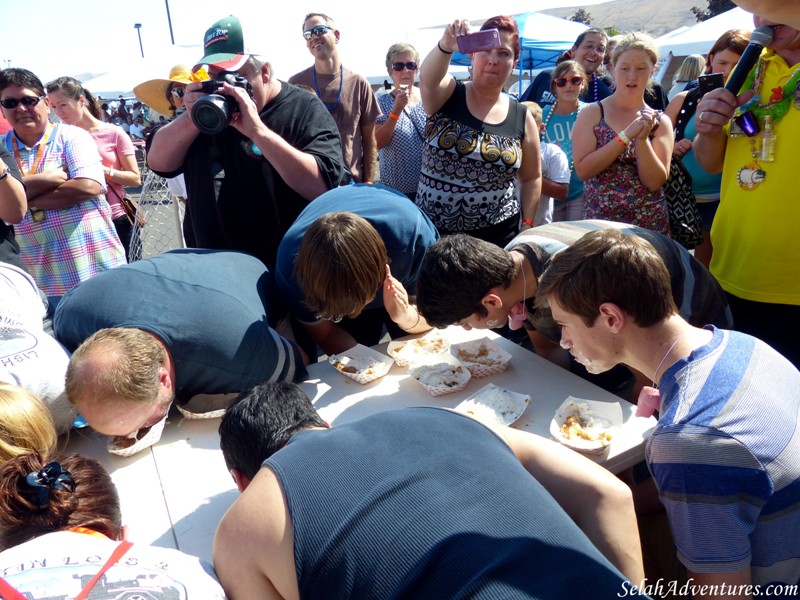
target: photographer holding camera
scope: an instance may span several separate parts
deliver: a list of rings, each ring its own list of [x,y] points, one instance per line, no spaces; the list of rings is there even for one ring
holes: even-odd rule
[[[273,267],[278,244],[297,216],[310,201],[339,184],[344,172],[340,138],[335,122],[318,98],[296,87],[273,78],[271,65],[245,53],[241,24],[235,16],[228,16],[210,27],[204,37],[205,56],[197,64],[206,68],[211,79],[187,84],[184,99],[187,111],[173,121],[159,128],[148,141],[148,165],[156,173],[168,178],[184,173],[189,200],[184,225],[197,247],[239,250],[256,256],[269,267]]]

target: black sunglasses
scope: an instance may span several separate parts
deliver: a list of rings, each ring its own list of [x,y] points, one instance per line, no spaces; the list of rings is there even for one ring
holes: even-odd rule
[[[413,71],[417,69],[418,65],[415,61],[408,62],[392,62],[392,68],[394,71],[401,72],[405,68],[406,70]]]
[[[319,37],[326,34],[326,33],[334,28],[324,25],[318,25],[308,30],[304,31],[303,36],[307,41],[312,39],[312,35]]]
[[[0,104],[3,108],[11,110],[17,108],[19,104],[21,104],[26,107],[35,107],[45,96],[25,96],[19,99],[13,98],[8,98],[0,100]]]
[[[185,88],[182,86],[176,86],[170,89],[170,91],[173,96],[177,98],[183,98],[185,93]]]
[[[568,82],[575,86],[579,85],[583,82],[584,78],[577,76],[568,79],[566,78],[559,78],[554,81],[558,87],[565,87]]]

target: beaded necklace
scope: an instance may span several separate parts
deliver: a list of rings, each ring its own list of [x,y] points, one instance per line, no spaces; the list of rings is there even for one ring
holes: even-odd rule
[[[544,142],[546,137],[547,127],[558,104],[558,99],[556,99],[555,103],[551,105],[551,110],[545,118],[542,125],[542,130],[540,134],[540,141]],[[582,108],[582,104],[579,100],[577,108],[574,112],[576,120]],[[574,169],[574,159],[570,152],[570,174]],[[569,112],[567,116],[574,114]]]
[[[314,66],[312,66],[312,76],[314,88],[316,94],[323,102],[323,103],[329,112],[334,110],[340,103],[343,87],[344,76],[343,75],[343,65],[340,65],[340,85],[338,93],[337,98],[334,104],[330,106],[322,100],[321,94],[320,94],[317,83],[316,70]]]
[[[760,57],[756,67],[748,76],[742,88],[749,87],[755,95],[747,109],[741,112],[750,111],[762,121],[765,115],[771,115],[773,123],[780,121],[788,111],[791,102],[795,95],[800,77],[800,66],[795,69],[784,86],[772,88],[768,103],[760,103],[766,62]]]

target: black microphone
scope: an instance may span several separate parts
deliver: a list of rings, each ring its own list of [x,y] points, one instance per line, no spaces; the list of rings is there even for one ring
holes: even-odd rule
[[[772,41],[773,35],[772,27],[764,25],[752,31],[749,43],[726,83],[725,88],[737,95],[740,91],[749,73],[756,63],[764,47]]]

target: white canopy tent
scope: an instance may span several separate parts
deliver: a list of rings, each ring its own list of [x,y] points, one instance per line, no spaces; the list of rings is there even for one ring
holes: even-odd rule
[[[753,15],[742,9],[737,7],[717,16],[697,24],[682,31],[668,33],[655,40],[659,48],[659,54],[665,57],[669,52],[675,57],[681,57],[696,54],[706,55],[721,34],[731,29],[754,30]]]

